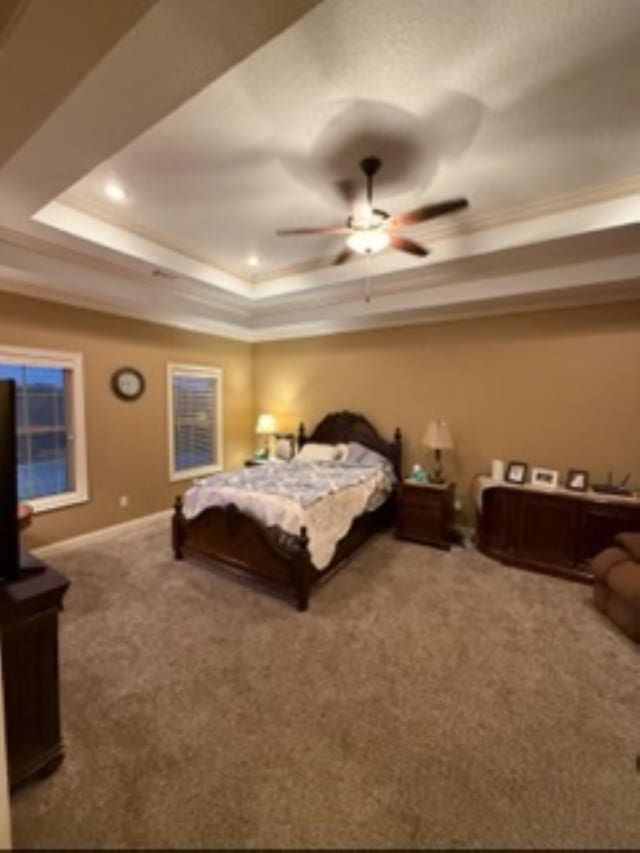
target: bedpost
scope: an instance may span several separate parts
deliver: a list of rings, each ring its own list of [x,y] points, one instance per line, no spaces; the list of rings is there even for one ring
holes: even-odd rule
[[[300,422],[297,435],[298,451],[303,447],[307,440],[304,422]]]
[[[295,561],[293,565],[293,572],[298,611],[303,612],[308,610],[308,606],[310,583],[309,573],[310,563],[310,558],[308,548],[309,540],[306,527],[302,525],[299,536],[300,548],[299,555],[296,555]]]
[[[175,559],[180,560],[184,558],[183,547],[185,538],[186,520],[183,511],[183,501],[181,496],[177,496],[174,503],[174,513],[172,519],[172,543]]]
[[[402,434],[400,428],[398,427],[394,431],[393,441],[395,461],[395,465],[394,466],[396,475],[399,481],[402,479]]]

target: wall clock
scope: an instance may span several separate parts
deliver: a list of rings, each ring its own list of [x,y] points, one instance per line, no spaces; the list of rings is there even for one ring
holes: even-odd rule
[[[124,367],[117,370],[112,374],[111,381],[111,387],[114,393],[122,400],[132,401],[141,397],[145,389],[145,380],[142,374],[134,368],[130,367]]]

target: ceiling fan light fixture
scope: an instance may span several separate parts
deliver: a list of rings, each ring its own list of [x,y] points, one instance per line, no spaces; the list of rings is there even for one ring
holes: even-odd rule
[[[332,261],[332,265],[338,266],[351,259],[354,253],[368,256],[380,252],[388,247],[424,259],[429,253],[429,249],[397,232],[401,226],[419,224],[435,218],[467,208],[469,204],[466,198],[456,198],[433,204],[429,204],[392,216],[384,210],[373,206],[373,178],[382,165],[380,157],[371,156],[363,159],[360,163],[360,167],[366,178],[366,201],[355,205],[353,212],[347,219],[344,226],[298,228],[279,230],[279,235],[347,235],[346,245]],[[344,192],[345,198],[351,201],[352,192]],[[342,182],[344,190],[347,185]]]
[[[347,246],[354,251],[360,254],[367,255],[377,253],[388,247],[390,240],[390,234],[385,230],[377,229],[354,231],[347,239]]]

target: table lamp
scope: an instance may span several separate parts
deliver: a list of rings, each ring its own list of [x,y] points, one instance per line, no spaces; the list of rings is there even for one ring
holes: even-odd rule
[[[266,457],[269,457],[269,440],[271,436],[277,432],[277,423],[275,418],[272,414],[264,413],[258,417],[255,431],[257,435],[261,435],[265,436],[265,444],[264,449]]]
[[[440,420],[431,420],[426,427],[422,440],[422,444],[429,450],[435,451],[435,462],[433,470],[429,476],[429,481],[440,485],[445,482],[442,475],[442,451],[454,449],[449,428],[447,422]]]

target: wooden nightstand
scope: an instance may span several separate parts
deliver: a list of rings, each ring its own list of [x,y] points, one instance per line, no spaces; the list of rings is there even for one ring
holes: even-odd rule
[[[429,483],[419,484],[404,481],[399,485],[396,521],[396,537],[448,550],[453,542],[452,530],[454,517],[455,484],[451,483],[439,485]]]

